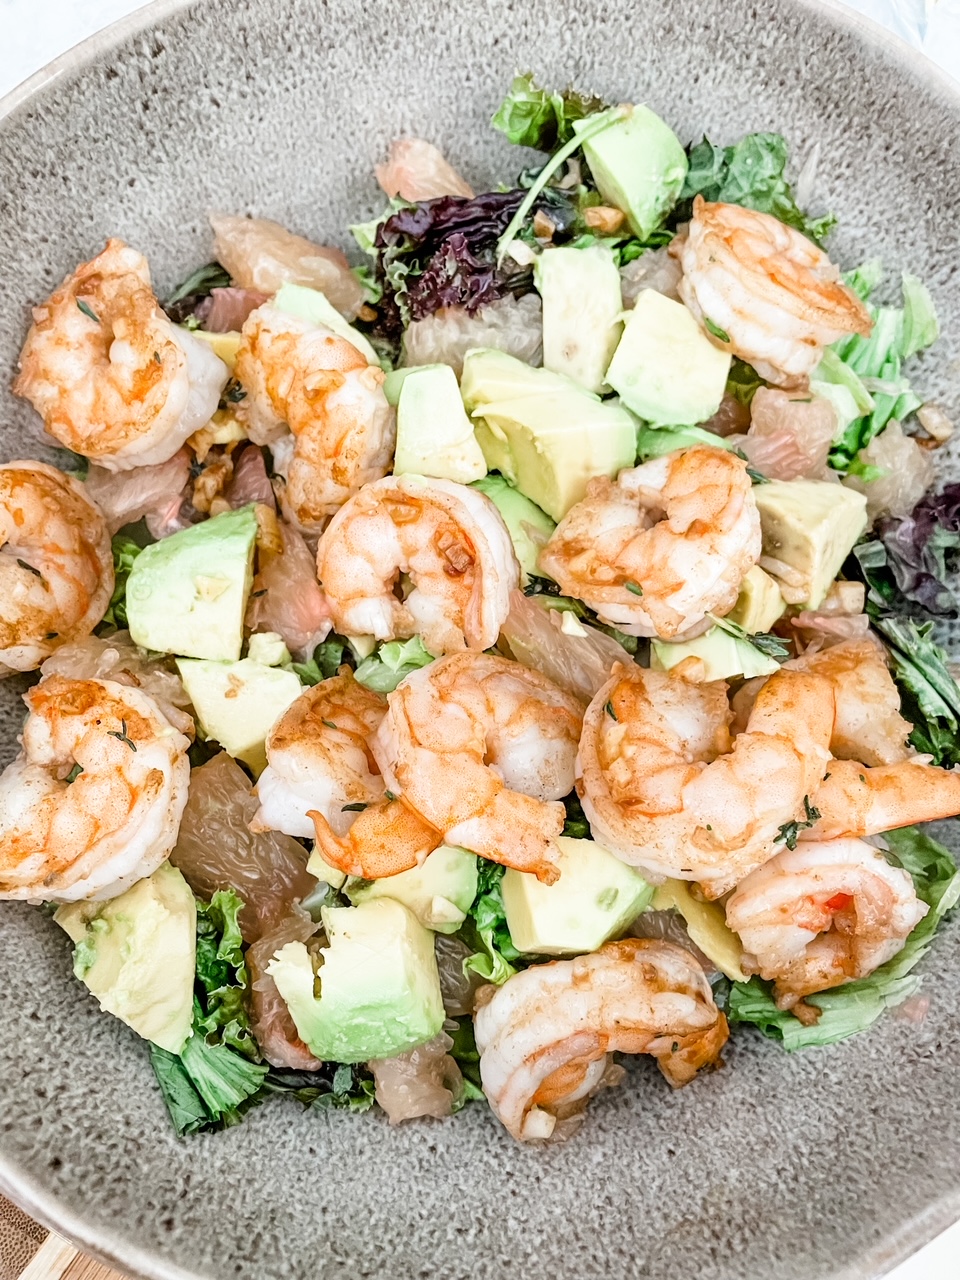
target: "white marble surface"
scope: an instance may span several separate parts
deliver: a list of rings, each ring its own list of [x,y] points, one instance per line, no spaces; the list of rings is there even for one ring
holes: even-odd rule
[[[52,59],[96,31],[140,7],[138,0],[0,0],[0,96]],[[851,7],[880,21],[899,36],[923,51],[960,80],[960,0],[850,0]],[[892,1273],[889,1280],[956,1280],[960,1273],[960,1222]]]

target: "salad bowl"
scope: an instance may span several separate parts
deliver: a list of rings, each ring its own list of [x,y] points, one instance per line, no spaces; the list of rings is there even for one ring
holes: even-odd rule
[[[386,1118],[301,1110],[291,1099],[271,1099],[235,1129],[178,1140],[169,1128],[144,1045],[69,980],[69,943],[43,911],[6,903],[0,915],[0,1190],[84,1248],[132,1274],[157,1280],[390,1278],[667,1276],[694,1273],[703,1280],[866,1280],[887,1270],[960,1215],[960,1118],[953,1100],[960,1077],[960,924],[948,923],[924,964],[925,1018],[889,1017],[843,1044],[791,1054],[748,1030],[728,1045],[725,1067],[680,1093],[666,1090],[649,1060],[630,1063],[628,1085],[597,1102],[574,1141],[534,1150],[515,1145],[484,1108],[472,1105],[451,1120],[389,1127]],[[808,0],[654,0],[626,11],[599,0],[509,6],[504,0],[388,5],[377,0],[159,0],[51,65],[0,104],[0,273],[7,303],[0,313],[0,446],[8,459],[44,450],[33,413],[9,393],[30,306],[114,234],[147,252],[161,296],[194,263],[210,257],[206,211],[217,207],[275,218],[323,243],[347,243],[347,225],[374,215],[380,202],[371,171],[393,138],[407,134],[431,139],[480,190],[517,167],[506,142],[488,129],[489,119],[514,71],[652,106],[687,141],[704,135],[723,143],[754,129],[784,132],[796,156],[818,155],[809,204],[839,217],[831,246],[844,263],[877,256],[929,284],[944,334],[922,363],[923,389],[953,417],[959,412],[960,96],[927,61],[841,9]],[[0,682],[3,764],[14,756],[26,680]],[[939,453],[940,480],[956,477],[949,448]],[[941,824],[939,837],[959,849],[957,824]]]

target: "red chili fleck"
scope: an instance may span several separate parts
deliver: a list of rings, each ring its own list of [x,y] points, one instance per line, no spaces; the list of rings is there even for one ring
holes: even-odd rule
[[[832,911],[839,911],[845,909],[853,899],[853,895],[841,892],[839,892],[825,902],[825,906]]]

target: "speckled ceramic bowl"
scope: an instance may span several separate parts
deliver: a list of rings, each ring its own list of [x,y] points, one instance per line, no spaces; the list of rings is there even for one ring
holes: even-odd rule
[[[927,968],[931,1011],[920,1027],[890,1016],[860,1039],[790,1057],[748,1030],[730,1042],[726,1068],[674,1094],[648,1059],[632,1065],[627,1085],[596,1100],[579,1138],[558,1149],[523,1150],[478,1106],[445,1123],[422,1122],[391,1131],[383,1117],[306,1113],[285,1099],[261,1107],[238,1129],[179,1142],[171,1132],[143,1045],[71,980],[67,940],[38,910],[3,903],[0,910],[0,1188],[97,1255],[146,1278],[240,1277],[244,1280],[460,1280],[583,1280],[614,1276],[716,1280],[801,1280],[879,1275],[960,1214],[960,928],[947,927]],[[162,291],[210,253],[203,214],[212,206],[269,215],[319,239],[345,242],[345,226],[378,205],[371,167],[394,136],[409,132],[435,140],[478,186],[512,175],[518,159],[487,123],[515,68],[533,68],[547,84],[574,82],[614,99],[646,100],[686,137],[732,138],[750,129],[784,130],[798,153],[822,145],[817,204],[841,215],[834,247],[846,262],[874,253],[930,282],[946,334],[916,379],[956,414],[960,319],[960,98],[931,65],[866,24],[820,5],[783,0],[652,0],[624,6],[601,0],[269,0],[163,0],[56,62],[0,105],[0,395],[3,456],[31,456],[40,446],[33,414],[6,392],[32,303],[115,233],[146,251]],[[22,684],[0,684],[4,759],[13,754]]]

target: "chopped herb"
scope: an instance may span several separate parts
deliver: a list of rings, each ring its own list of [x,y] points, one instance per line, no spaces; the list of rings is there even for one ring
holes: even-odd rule
[[[92,309],[84,300],[78,298],[76,300],[79,310],[90,319],[99,324],[100,320],[96,313]]]
[[[116,738],[120,741],[125,743],[133,752],[137,752],[137,745],[131,740],[127,734],[127,723],[125,719],[121,719],[121,731],[108,731],[108,735]]]
[[[393,792],[389,790],[385,790],[384,794],[386,798],[389,802],[395,802],[398,798]]]
[[[605,705],[605,710],[608,715],[616,721],[618,722],[618,716],[617,716],[611,701],[608,700]]]
[[[322,719],[322,724],[330,729],[337,730],[338,726],[333,722],[326,719]]]
[[[357,802],[342,806],[341,812],[356,812],[358,813],[363,811],[369,806],[365,803]]]
[[[218,262],[211,262],[197,269],[168,296],[164,305],[166,309],[192,296],[200,297],[207,296],[213,288],[229,287],[231,280],[229,274]]]
[[[159,352],[155,350],[153,354],[153,359],[158,365],[162,365],[162,359]]]
[[[256,591],[251,592],[251,598],[259,598],[265,596],[267,593],[267,589],[261,589]]]
[[[53,639],[58,638],[59,633],[55,631],[47,632],[45,638],[48,641]]]
[[[708,317],[704,316],[703,321],[705,327],[709,333],[720,341],[725,343],[729,343],[730,339],[728,334]]]
[[[630,592],[638,596],[643,596],[643,589],[637,582],[628,579],[624,583],[625,588]]]
[[[65,778],[65,782],[68,784],[73,783],[80,774],[84,771],[82,766],[78,763],[75,763]]]
[[[748,465],[746,471],[749,478],[753,484],[765,484],[770,483],[769,478]]]
[[[765,656],[773,658],[779,661],[785,659],[789,656],[789,650],[786,644],[777,636],[767,633],[751,634],[737,624],[732,622],[725,618],[720,618],[712,614],[707,614],[718,628],[738,640],[743,641],[751,645]]]
[[[42,572],[22,559],[18,558],[17,563],[21,568],[29,572],[42,580]]]
[[[805,820],[795,821],[783,824],[778,830],[778,842],[784,843],[788,849],[792,850],[796,849],[800,830],[812,827],[821,816],[820,811],[810,803],[809,797],[805,795],[803,800],[805,815]]]
[[[230,378],[224,388],[221,398],[221,407],[227,407],[232,404],[238,404],[246,398],[247,393],[239,381],[235,378]]]

